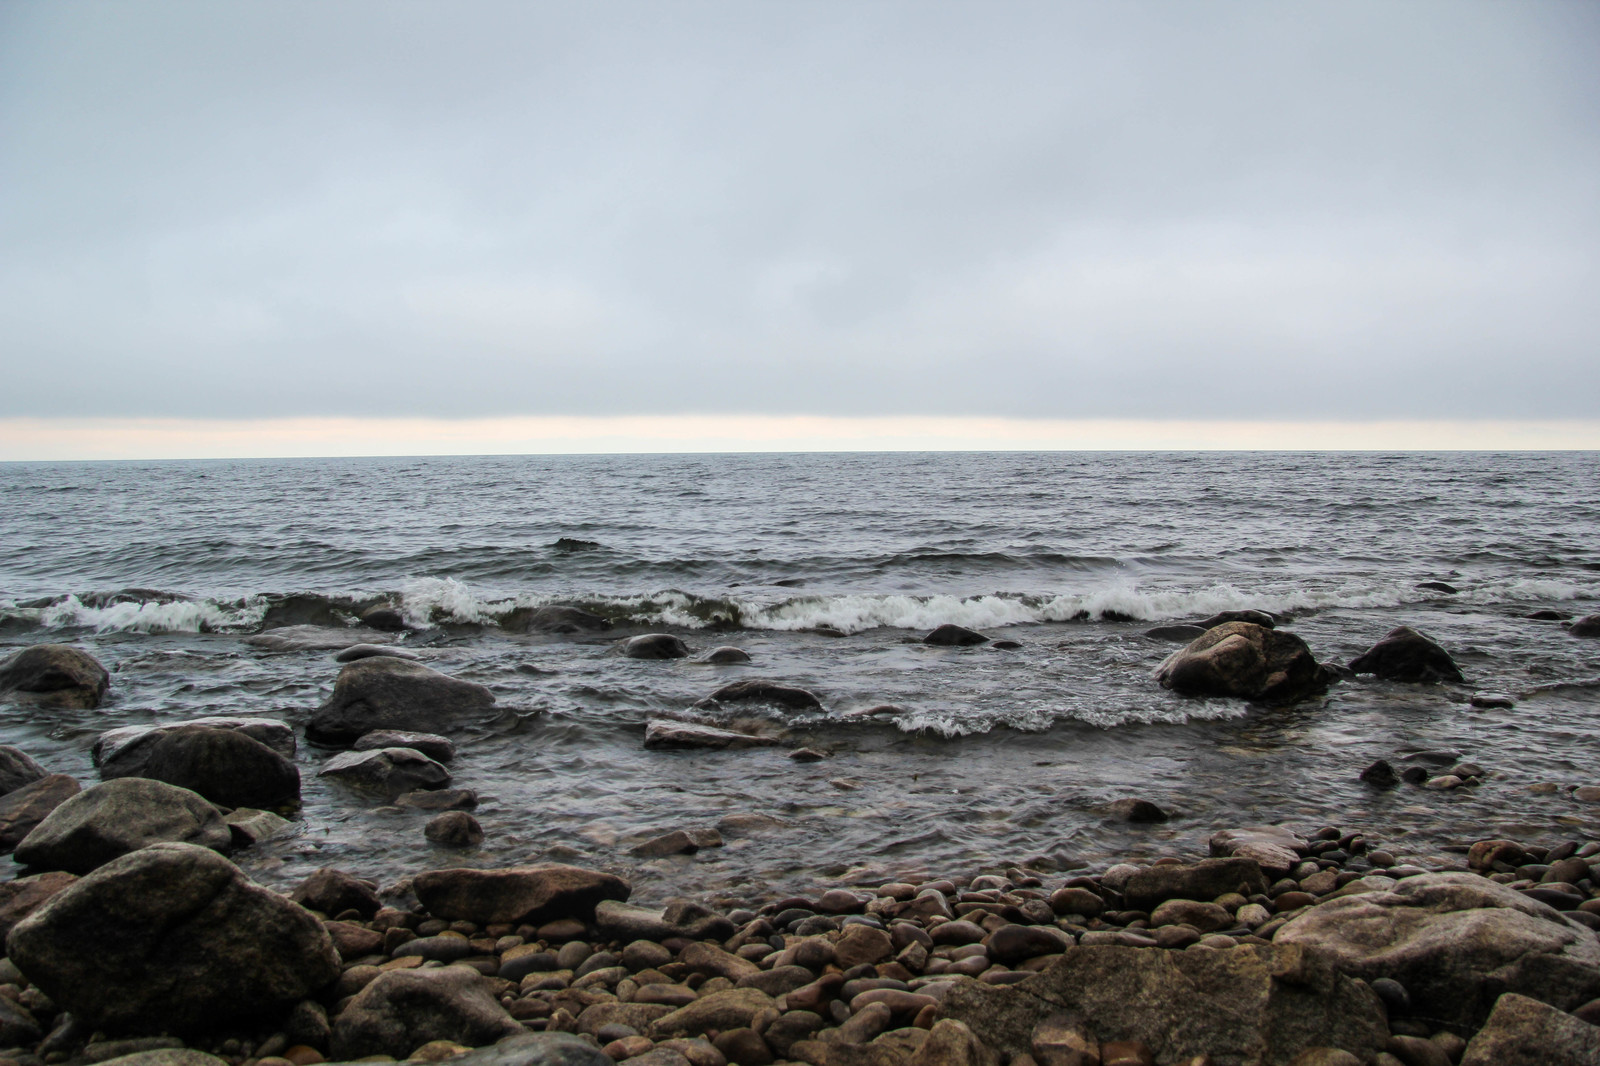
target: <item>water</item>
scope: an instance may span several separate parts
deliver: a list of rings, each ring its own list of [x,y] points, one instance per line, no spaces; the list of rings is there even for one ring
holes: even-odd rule
[[[354,640],[353,612],[384,598],[419,628],[401,638],[432,667],[491,687],[503,713],[457,733],[456,784],[478,790],[487,842],[474,852],[445,851],[423,841],[424,815],[385,807],[314,774],[328,752],[301,745],[304,804],[290,834],[237,856],[258,879],[282,885],[330,863],[387,881],[425,867],[560,859],[624,872],[645,900],[680,894],[749,899],[889,873],[970,871],[1045,855],[1060,869],[1199,851],[1211,829],[1263,821],[1360,827],[1404,855],[1439,859],[1442,846],[1494,833],[1555,840],[1600,831],[1600,809],[1572,801],[1564,787],[1600,782],[1600,645],[1525,615],[1546,607],[1580,616],[1600,610],[1600,456],[1590,453],[1488,455],[1016,453],[428,458],[0,465],[0,651],[47,641],[82,644],[114,672],[108,701],[86,713],[0,707],[0,735],[56,770],[95,780],[88,748],[102,729],[216,714],[273,715],[301,727],[338,675],[329,650],[298,649],[282,636]],[[1360,679],[1288,710],[1172,696],[1148,677],[1173,646],[1142,635],[1155,622],[1191,620],[1236,607],[1284,612],[1322,660],[1349,661],[1397,624],[1417,626],[1451,651],[1469,678],[1465,686],[1412,686]],[[826,713],[767,717],[792,730],[792,746],[736,753],[644,751],[643,724],[653,715],[683,715],[720,684],[749,676],[800,684],[821,695]],[[1355,777],[1374,758],[1451,748],[1495,771],[1479,790],[1373,792]],[[710,824],[732,812],[770,814],[784,823],[691,855],[638,862],[626,850],[655,831]],[[754,658],[745,666],[627,660],[612,649],[619,636],[674,631],[698,651],[734,643]],[[611,618],[613,632],[569,637],[507,632],[497,624],[516,607],[574,603]],[[947,621],[1020,642],[1018,649],[924,647],[917,638]],[[1109,816],[1112,801],[1149,798],[1174,814],[1163,826],[1129,826]],[[1517,694],[1514,710],[1471,710],[1474,690]],[[885,702],[906,708],[894,721],[851,718],[849,712]],[[803,743],[831,756],[805,765],[786,756]],[[1417,587],[1441,579],[1457,594]]]

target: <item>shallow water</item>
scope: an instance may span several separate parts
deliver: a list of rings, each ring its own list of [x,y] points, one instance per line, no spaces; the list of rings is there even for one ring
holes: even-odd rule
[[[324,637],[354,641],[353,610],[387,598],[420,628],[401,639],[434,668],[490,686],[503,713],[457,734],[456,784],[478,790],[487,842],[472,852],[445,851],[422,840],[423,814],[393,810],[314,775],[327,752],[301,745],[304,804],[292,834],[238,855],[258,878],[284,884],[321,865],[340,864],[387,881],[424,867],[560,858],[624,871],[647,899],[682,893],[748,898],[886,871],[958,872],[1046,855],[1061,868],[1200,850],[1210,829],[1265,820],[1361,827],[1405,855],[1437,857],[1442,846],[1499,831],[1536,839],[1595,835],[1600,810],[1529,785],[1600,783],[1600,644],[1524,616],[1541,607],[1582,615],[1600,610],[1600,457],[1592,453],[1490,455],[1052,453],[438,458],[0,465],[0,647],[59,641],[84,645],[114,672],[109,700],[88,713],[0,707],[0,735],[54,769],[94,780],[88,747],[104,728],[217,714],[263,714],[302,725],[338,675],[329,650],[284,650],[251,642],[275,622],[320,622]],[[1247,606],[1284,613],[1321,658],[1348,661],[1397,624],[1415,625],[1452,651],[1469,679],[1462,687],[1343,682],[1325,699],[1277,710],[1164,693],[1148,676],[1174,645],[1144,637],[1149,626]],[[793,746],[733,753],[643,751],[643,723],[654,714],[680,715],[722,683],[750,676],[801,684],[822,696],[825,714],[768,716],[793,730]],[[1451,748],[1495,771],[1479,790],[1373,792],[1355,777],[1374,758]],[[626,848],[657,830],[715,823],[728,812],[770,813],[787,823],[693,855],[639,863]],[[627,660],[612,650],[616,638],[650,630],[679,633],[698,651],[733,643],[752,654],[749,666]],[[507,633],[496,622],[517,606],[578,603],[614,620],[613,632],[575,637]],[[924,647],[917,638],[944,621],[1020,642],[1018,649]],[[1130,826],[1108,818],[1108,803],[1134,795],[1174,812],[1166,825]],[[1512,711],[1468,708],[1474,690],[1519,695]],[[885,702],[907,709],[896,721],[849,720],[847,712]],[[819,763],[793,763],[786,751],[803,743],[831,752]],[[1456,594],[1416,587],[1443,579]]]

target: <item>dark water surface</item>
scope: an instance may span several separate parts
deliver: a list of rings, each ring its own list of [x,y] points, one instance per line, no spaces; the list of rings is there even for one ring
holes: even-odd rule
[[[1016,453],[432,458],[0,465],[0,651],[47,641],[82,644],[114,672],[110,697],[97,711],[50,712],[0,705],[0,740],[23,747],[51,769],[95,780],[88,748],[103,729],[216,714],[277,716],[301,727],[338,675],[329,650],[297,646],[360,639],[352,612],[386,597],[419,628],[399,638],[434,668],[490,686],[505,712],[457,735],[456,784],[478,790],[487,842],[474,852],[449,852],[423,841],[423,814],[397,811],[315,776],[326,752],[301,744],[304,804],[291,834],[237,856],[261,880],[284,884],[321,865],[340,864],[387,881],[425,867],[558,858],[625,871],[647,899],[688,892],[751,898],[886,871],[958,872],[1048,854],[1062,867],[1199,850],[1209,829],[1265,820],[1361,827],[1414,858],[1493,831],[1552,840],[1600,833],[1600,808],[1573,801],[1569,786],[1600,783],[1600,644],[1525,615],[1546,607],[1580,616],[1600,610],[1600,457],[1595,454]],[[1470,680],[1463,687],[1346,681],[1320,700],[1279,710],[1172,696],[1149,679],[1172,645],[1142,635],[1156,621],[1192,620],[1235,607],[1283,612],[1321,658],[1348,661],[1398,624],[1416,626],[1451,650]],[[794,745],[738,753],[644,751],[644,721],[685,712],[722,683],[751,676],[802,684],[822,697],[826,713],[786,717]],[[1495,772],[1477,791],[1370,790],[1355,777],[1372,759],[1437,747],[1456,750]],[[639,862],[626,849],[656,830],[711,824],[732,811],[775,815],[789,824],[692,855]],[[674,631],[698,651],[733,643],[752,654],[749,666],[627,660],[612,649],[618,636]],[[611,618],[617,629],[593,636],[522,635],[497,624],[517,606],[575,603]],[[945,621],[1020,642],[1021,649],[923,647],[915,639]],[[1108,817],[1109,803],[1135,795],[1175,812],[1167,825],[1129,826]],[[907,708],[897,721],[849,719],[848,712],[884,702]],[[1517,695],[1514,710],[1471,710],[1475,690]],[[786,752],[803,742],[832,756],[799,765]],[[1456,594],[1417,587],[1445,580]]]

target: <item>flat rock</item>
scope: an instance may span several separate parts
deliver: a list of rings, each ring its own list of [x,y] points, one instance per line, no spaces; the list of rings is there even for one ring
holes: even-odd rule
[[[782,743],[778,737],[753,734],[693,723],[664,719],[653,719],[647,722],[644,744],[645,748],[654,750],[677,749],[737,750],[773,746]]]
[[[717,689],[710,698],[719,703],[743,702],[747,701],[775,704],[791,710],[820,711],[824,707],[817,696],[806,689],[758,679],[751,679],[730,684]]]
[[[373,1055],[408,1056],[416,1048],[431,1041],[444,1040],[472,1047],[524,1034],[524,1027],[507,1013],[481,975],[465,967],[447,966],[436,969],[389,970],[362,989],[334,1021],[330,1052],[335,1060],[351,1060]]]
[[[1145,637],[1156,640],[1187,644],[1204,635],[1206,628],[1197,625],[1185,624],[1171,624],[1154,627],[1144,632]]]
[[[393,801],[399,807],[425,810],[471,810],[476,808],[479,802],[477,794],[474,789],[458,788],[443,788],[435,790],[419,790],[402,794]]]
[[[1212,835],[1207,843],[1212,857],[1241,857],[1251,859],[1275,879],[1284,876],[1301,861],[1301,855],[1307,847],[1307,841],[1286,827],[1265,825],[1221,831]]]
[[[191,843],[218,851],[227,850],[233,837],[217,808],[194,792],[161,782],[139,778],[124,778],[101,783],[66,799],[49,814],[18,844],[15,854],[19,863],[41,870],[62,870],[83,875],[125,854],[162,842]]]
[[[395,747],[371,750],[342,752],[330,758],[318,772],[318,777],[332,777],[350,786],[393,797],[419,789],[441,788],[449,785],[452,776],[445,767],[415,749]]]
[[[109,674],[94,657],[79,648],[58,644],[45,644],[28,647],[0,661],[0,694],[46,707],[87,709],[97,707],[109,685]]]
[[[353,645],[338,652],[334,657],[334,661],[342,664],[372,657],[390,657],[407,660],[416,661],[420,658],[415,652],[390,645],[361,643]]]
[[[764,1011],[774,1009],[776,1001],[758,989],[745,987],[729,989],[704,995],[695,1002],[663,1016],[653,1023],[651,1035],[658,1040],[679,1033],[698,1035],[712,1029],[719,1031],[750,1026],[751,1022]]]
[[[1210,628],[1201,636],[1165,659],[1153,675],[1163,687],[1188,696],[1234,697],[1274,704],[1286,704],[1324,692],[1330,680],[1325,670],[1318,664],[1305,642],[1296,635],[1237,620]]]
[[[616,645],[621,654],[629,658],[645,660],[660,660],[686,658],[690,653],[688,648],[682,639],[673,634],[653,633],[625,638]]]
[[[954,624],[946,623],[937,627],[922,639],[923,644],[939,646],[973,646],[988,643],[990,638],[976,631]]]
[[[1412,628],[1403,626],[1392,630],[1369,650],[1348,665],[1355,674],[1373,674],[1390,681],[1430,683],[1445,681],[1460,683],[1464,678],[1458,666],[1442,647]]]
[[[76,778],[62,774],[51,774],[0,796],[0,854],[9,854],[46,817],[64,802],[82,790]]]
[[[625,901],[632,892],[631,884],[616,875],[564,865],[551,865],[493,870],[461,869],[426,871],[415,876],[412,889],[431,915],[448,921],[465,920],[480,924],[513,923],[538,924],[560,918],[594,919],[596,905],[605,900]]]
[[[1256,860],[1240,857],[1205,859],[1198,863],[1158,865],[1139,869],[1129,875],[1121,890],[1130,907],[1147,911],[1169,899],[1212,900],[1225,893],[1241,891],[1246,896],[1265,892],[1269,882]]]
[[[184,1033],[272,1016],[328,985],[339,975],[339,962],[331,940],[317,919],[276,893],[254,884],[229,861],[205,848],[179,842],[150,846],[112,861],[53,896],[14,928],[7,941],[8,956],[61,1008],[92,1027],[112,1032],[162,1031]]]
[[[277,719],[235,716],[207,716],[184,722],[159,725],[122,727],[99,734],[91,749],[92,758],[103,779],[145,775],[145,768],[154,746],[169,733],[179,729],[197,727],[235,731],[261,743],[286,759],[294,760],[297,750],[294,732],[287,723]]]
[[[1545,1003],[1514,993],[1508,993],[1499,997],[1486,1022],[1469,1043],[1459,1066],[1594,1066],[1600,1062],[1600,1029]]]
[[[329,698],[314,712],[306,727],[307,738],[317,743],[338,745],[352,743],[364,734],[381,729],[389,729],[435,733],[465,721],[480,721],[493,716],[495,697],[485,686],[444,675],[419,663],[387,657],[365,658],[343,666]]]
[[[379,750],[392,747],[407,748],[418,751],[441,764],[451,763],[457,753],[453,742],[441,735],[411,731],[393,730],[375,730],[358,738],[351,747],[355,751]]]

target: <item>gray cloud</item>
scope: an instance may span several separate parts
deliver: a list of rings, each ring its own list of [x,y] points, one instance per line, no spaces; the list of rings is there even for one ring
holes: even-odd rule
[[[35,3],[0,5],[0,414],[187,415],[769,412],[1234,417],[1590,417],[1600,414],[1600,65],[1600,8],[1578,4],[819,4]]]

